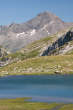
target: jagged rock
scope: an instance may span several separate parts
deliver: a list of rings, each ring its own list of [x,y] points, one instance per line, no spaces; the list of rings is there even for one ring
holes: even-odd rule
[[[59,39],[54,42],[50,46],[48,46],[48,48],[42,53],[42,56],[52,55],[51,54],[59,54],[59,51],[61,51],[61,50],[59,50],[60,49],[60,47],[64,46],[66,44],[69,42],[73,40],[73,31],[72,30],[70,30],[65,34],[56,40]],[[58,50],[57,50],[58,49]]]
[[[48,12],[43,12],[45,13],[42,13],[37,16],[33,19],[25,23],[20,24],[12,23],[11,25],[7,26],[0,26],[0,45],[2,45],[5,49],[6,47],[9,51],[14,52],[15,52],[23,47],[24,47],[30,43],[34,41],[38,40],[42,38],[44,38],[52,34],[56,34],[55,33],[65,29],[73,24],[71,23],[67,23],[63,22],[60,18],[53,14]]]

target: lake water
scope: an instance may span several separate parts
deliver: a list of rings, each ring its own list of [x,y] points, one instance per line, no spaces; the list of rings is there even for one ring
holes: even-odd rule
[[[37,76],[15,76],[1,77],[0,80],[0,98],[9,98],[24,97],[32,97],[32,99],[30,101],[48,102],[58,102],[73,103],[73,75],[66,75],[62,76],[58,75],[39,75]]]

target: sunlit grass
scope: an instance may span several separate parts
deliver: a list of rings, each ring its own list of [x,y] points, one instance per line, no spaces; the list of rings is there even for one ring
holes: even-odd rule
[[[28,99],[26,98],[18,98],[16,99],[0,99],[0,110],[50,110],[57,106],[58,104],[55,103],[51,104],[46,103],[34,102],[29,102],[24,99]]]
[[[8,72],[8,75],[23,75],[28,74],[26,75],[31,74],[31,75],[36,74],[56,74],[54,73],[61,74],[73,74],[73,61],[72,63],[73,59],[73,55],[63,55],[59,56],[46,56],[34,58],[29,59],[31,58],[24,60],[20,60],[11,64],[8,65],[4,67],[0,68],[0,75],[6,75],[4,74]]]
[[[0,99],[0,110],[73,110],[73,104],[69,104],[57,103],[49,103],[35,102],[29,102],[28,99],[30,98],[18,98],[14,99]]]

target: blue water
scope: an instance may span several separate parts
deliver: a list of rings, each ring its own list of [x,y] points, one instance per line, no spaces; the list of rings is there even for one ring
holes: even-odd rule
[[[58,102],[73,103],[73,75],[69,75],[71,76],[67,75],[62,76],[60,75],[39,75],[37,76],[15,76],[1,77],[0,80],[0,98],[9,98],[24,97],[32,97],[32,99],[30,101],[48,102]]]

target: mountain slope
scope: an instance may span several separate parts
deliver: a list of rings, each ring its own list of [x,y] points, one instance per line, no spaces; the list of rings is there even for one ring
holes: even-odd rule
[[[10,64],[6,66],[0,68],[0,76],[7,75],[32,75],[37,74],[35,75],[46,74],[73,74],[73,64],[72,59],[73,61],[73,55],[62,55],[64,56],[60,55],[62,56],[44,56],[36,58],[33,58],[20,61],[22,60],[20,60],[16,62]]]
[[[37,57],[41,56],[45,49],[47,49],[48,45],[50,45],[58,39],[58,37],[62,36],[67,32],[68,32],[69,29],[67,29],[67,30],[59,32],[53,35],[48,36],[48,37],[43,38],[39,40],[35,41],[28,45],[18,51],[14,53],[9,54],[7,57],[13,60],[14,59],[19,59],[17,60],[21,59],[24,60],[25,59]]]
[[[69,30],[67,30],[69,31],[65,33],[57,39],[57,40],[47,47],[47,48],[42,54],[42,56],[50,55],[54,55],[65,54],[69,51],[73,50],[73,27]]]
[[[46,12],[39,15],[35,18],[31,20],[26,23],[20,24],[12,24],[8,26],[1,26],[0,29],[0,39],[1,39],[0,43],[5,47],[13,53],[7,54],[7,52],[5,51],[3,51],[3,48],[1,48],[0,53],[1,57],[0,58],[0,76],[6,75],[10,75],[33,74],[71,74],[69,73],[73,74],[73,62],[72,64],[73,56],[73,28],[71,23],[65,23],[59,19],[59,18],[52,14],[47,12]],[[4,53],[6,52],[6,54]],[[53,34],[54,33],[56,34]]]
[[[8,49],[9,51],[14,52],[15,52],[23,47],[28,45],[29,44],[34,41],[39,40],[42,38],[46,38],[45,37],[50,35],[53,34],[54,34],[59,31],[63,30],[72,25],[71,23],[66,23],[64,22],[55,15],[51,13],[47,12],[43,12],[45,13],[42,13],[37,16],[33,19],[25,23],[21,24],[16,24],[14,23],[8,26],[0,26],[0,45],[4,46],[3,47]]]
[[[8,51],[1,46],[0,47],[0,58],[4,57],[4,56],[8,55]]]
[[[72,39],[69,39],[69,34],[71,29],[69,28],[65,30],[57,33],[53,35],[51,35],[47,37],[41,39],[33,42],[33,43],[30,44],[25,47],[14,53],[9,54],[5,57],[7,58],[15,61],[18,60],[16,61],[21,60],[22,60],[26,59],[31,58],[42,56],[52,55],[65,54],[69,52],[67,51],[70,51],[73,47],[72,45],[71,47],[71,45],[73,41]],[[64,40],[64,42],[62,41],[64,39],[65,40],[69,40],[65,42]],[[62,45],[61,44],[60,46],[61,42],[63,42]],[[50,51],[49,49],[50,47]]]
[[[49,36],[40,40],[34,42],[30,44],[24,48],[23,48],[19,51],[18,51],[15,53],[9,54],[9,55],[5,57],[12,60],[11,61],[8,65],[7,65],[3,67],[0,68],[0,73],[1,77],[3,75],[19,75],[24,74],[22,75],[27,74],[73,74],[73,61],[72,63],[73,58],[73,54],[70,55],[68,52],[71,51],[73,51],[72,47],[71,50],[69,49],[68,48],[66,52],[66,48],[70,46],[73,47],[73,28],[70,28],[68,29],[64,31],[59,32],[54,35]],[[49,54],[46,54],[42,56],[41,56],[43,52],[45,52],[50,46],[54,46],[52,45],[54,44],[58,45],[55,49],[56,51],[53,52],[52,50],[49,51],[51,54],[48,53],[48,50],[47,53]],[[57,43],[55,42],[60,43],[56,41],[59,41],[63,44],[59,47],[59,44],[55,44]],[[61,55],[58,55],[59,54]],[[67,55],[64,55],[65,54]],[[52,56],[49,56],[50,55]]]

